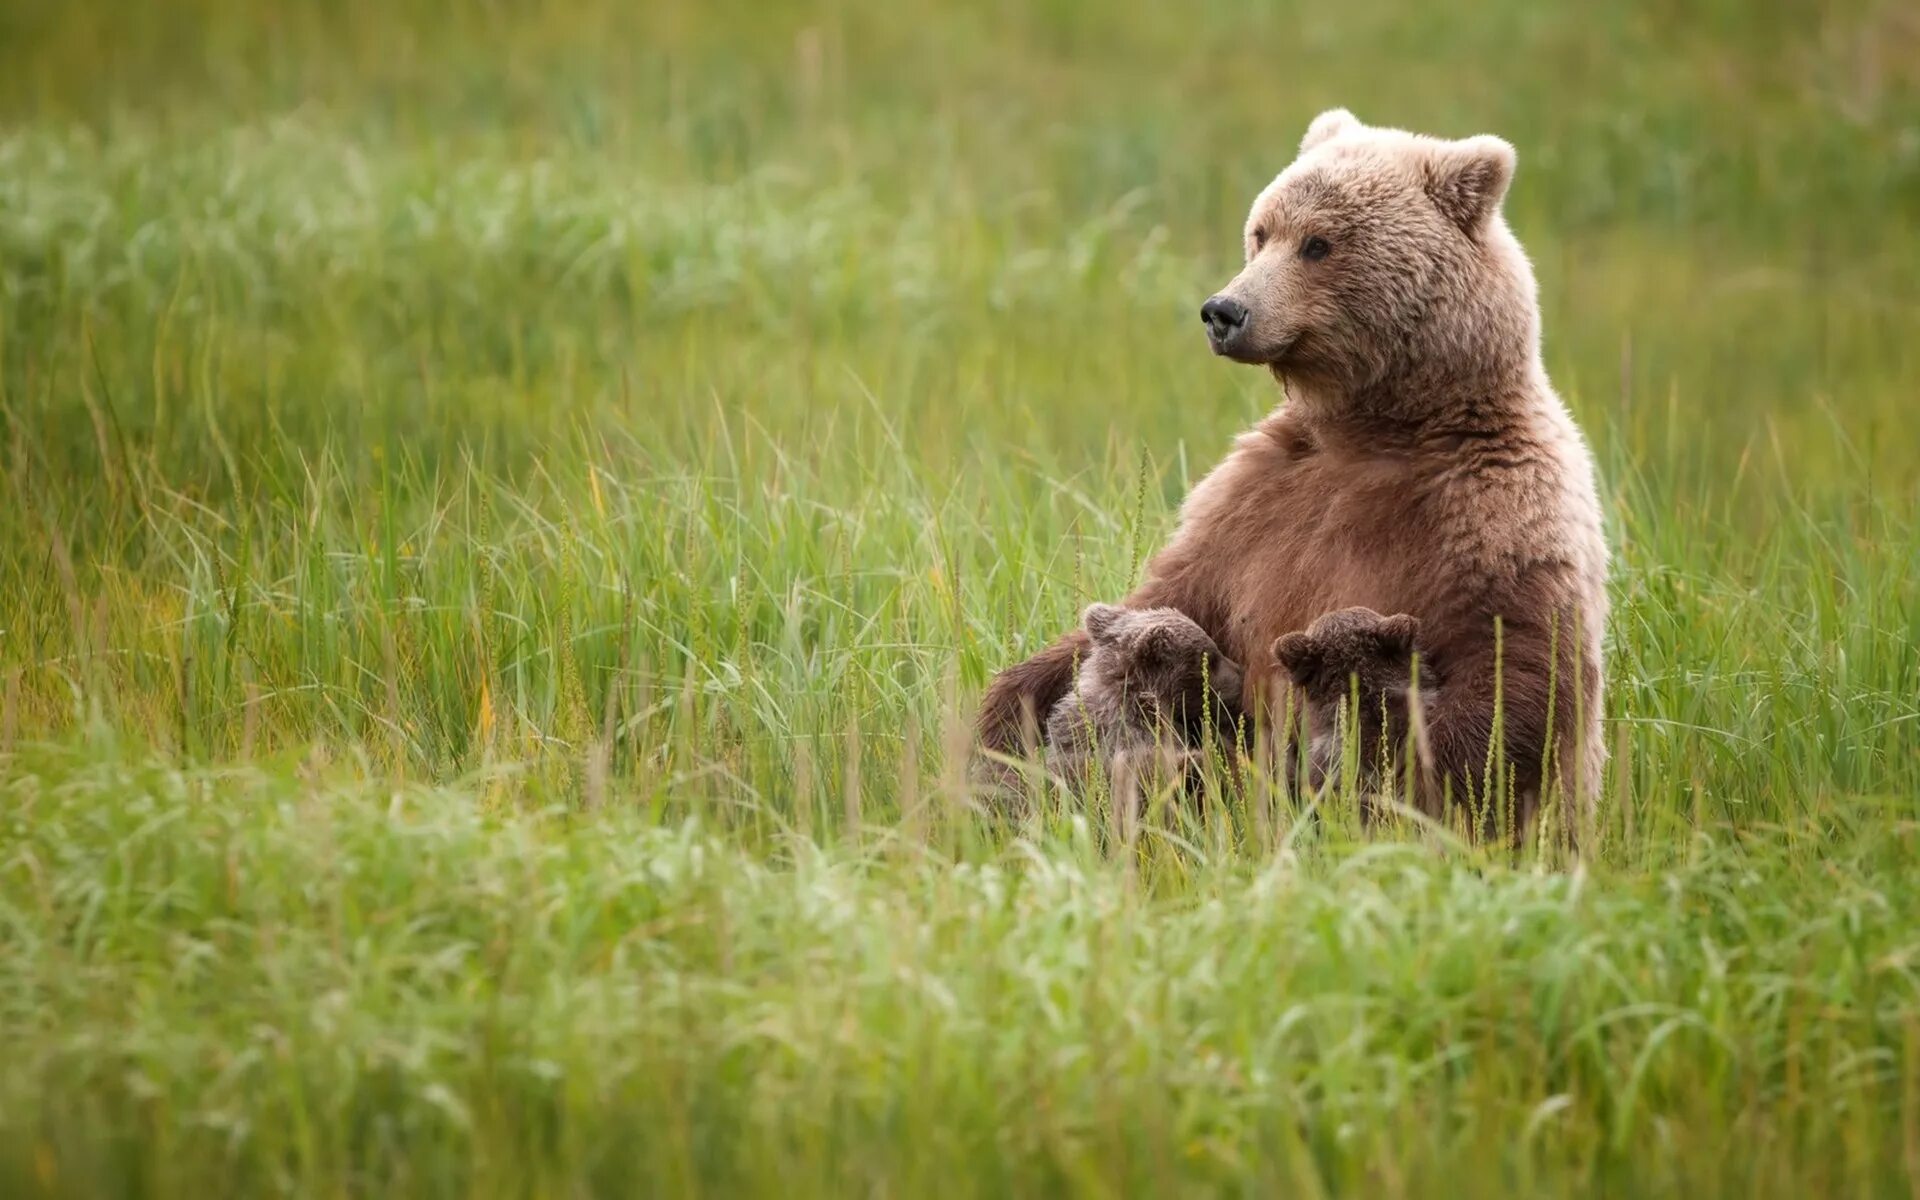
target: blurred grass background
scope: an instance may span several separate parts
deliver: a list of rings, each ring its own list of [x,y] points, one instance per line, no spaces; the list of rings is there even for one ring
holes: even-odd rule
[[[12,953],[0,973],[0,1160],[30,1191],[540,1191],[657,1178],[663,1190],[1167,1190],[1183,1184],[1395,1193],[1681,1187],[1746,1194],[1892,1190],[1920,1164],[1910,853],[1920,773],[1920,338],[1920,11],[1908,3],[1297,5],[433,3],[13,2],[0,11],[0,906]],[[1134,579],[1185,490],[1277,396],[1269,380],[1207,356],[1194,314],[1235,267],[1244,209],[1320,109],[1440,134],[1501,133],[1521,152],[1508,211],[1540,274],[1548,367],[1596,445],[1617,557],[1606,834],[1572,876],[1422,839],[1395,849],[1344,826],[1211,804],[1136,846],[1065,807],[1011,829],[968,810],[953,762],[970,691]]]

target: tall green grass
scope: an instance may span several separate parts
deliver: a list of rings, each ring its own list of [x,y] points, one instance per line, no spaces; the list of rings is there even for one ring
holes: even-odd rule
[[[0,1020],[0,1188],[10,1193],[1090,1192],[1904,1194],[1920,1166],[1920,1020],[1911,862],[1920,782],[1920,342],[1920,25],[1898,4],[1434,8],[1103,5],[344,5],[27,3],[0,13]],[[1189,485],[1277,398],[1270,381],[1207,356],[1196,304],[1233,269],[1243,208],[1325,105],[1381,122],[1509,136],[1522,158],[1509,209],[1541,276],[1549,368],[1597,446],[1616,557],[1605,803],[1580,859],[1494,852],[1408,825],[1362,834],[1350,814],[1217,794],[1135,824],[1054,798],[1023,818],[980,812],[964,788],[967,705],[986,677],[1130,586]]]

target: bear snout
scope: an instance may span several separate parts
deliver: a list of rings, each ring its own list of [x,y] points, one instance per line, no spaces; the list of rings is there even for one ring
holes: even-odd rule
[[[1206,300],[1201,309],[1201,319],[1206,327],[1211,348],[1216,355],[1230,355],[1245,332],[1248,324],[1249,312],[1245,305],[1229,296],[1218,294]]]

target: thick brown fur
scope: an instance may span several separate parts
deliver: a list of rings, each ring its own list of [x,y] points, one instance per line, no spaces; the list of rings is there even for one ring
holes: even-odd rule
[[[1540,357],[1538,308],[1530,265],[1498,210],[1515,166],[1512,147],[1492,136],[1449,141],[1365,125],[1338,109],[1313,122],[1297,159],[1256,199],[1245,229],[1246,266],[1222,291],[1248,311],[1242,334],[1219,352],[1270,369],[1285,387],[1286,402],[1248,433],[1186,499],[1179,528],[1125,605],[1182,610],[1247,669],[1248,708],[1273,700],[1272,642],[1330,611],[1357,605],[1419,618],[1423,659],[1447,679],[1420,711],[1432,767],[1420,772],[1418,804],[1437,814],[1447,799],[1528,819],[1549,779],[1557,798],[1593,798],[1605,751],[1600,733],[1606,554],[1590,452],[1549,382]],[[1069,690],[1086,635],[1077,631],[994,679],[984,699],[978,729],[985,748],[1017,752],[1023,712],[1048,712]],[[1325,253],[1306,253],[1309,238],[1325,240]]]
[[[1046,726],[1048,769],[1077,787],[1083,784],[1096,761],[1168,753],[1178,756],[1203,746],[1209,725],[1226,738],[1237,722],[1242,691],[1242,668],[1221,654],[1215,642],[1195,621],[1169,608],[1131,609],[1096,603],[1086,610],[1082,623],[1091,643],[1072,691],[1054,706]]]

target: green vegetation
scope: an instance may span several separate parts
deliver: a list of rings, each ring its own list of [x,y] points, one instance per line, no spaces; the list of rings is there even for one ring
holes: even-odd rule
[[[1228,4],[674,4],[20,0],[0,11],[0,1194],[1333,1194],[1909,1194],[1920,1174],[1920,338],[1920,21],[1901,3],[1245,7]],[[1115,838],[1105,811],[1055,803],[1018,822],[975,812],[959,780],[968,698],[988,676],[1131,584],[1187,488],[1277,396],[1265,377],[1209,358],[1194,312],[1235,266],[1240,219],[1314,113],[1329,105],[1439,133],[1501,132],[1522,154],[1509,211],[1540,272],[1551,372],[1596,444],[1617,552],[1606,805],[1579,863],[1212,797]]]

